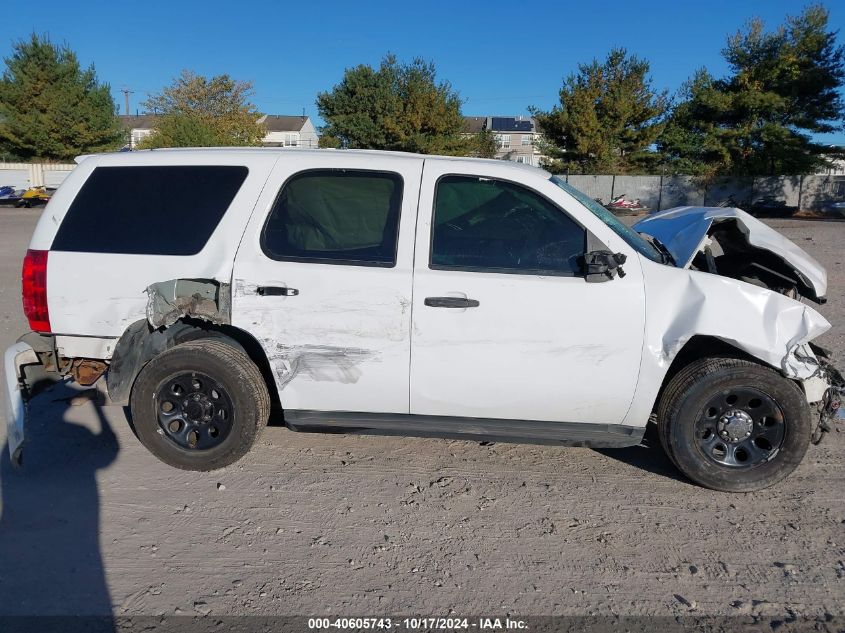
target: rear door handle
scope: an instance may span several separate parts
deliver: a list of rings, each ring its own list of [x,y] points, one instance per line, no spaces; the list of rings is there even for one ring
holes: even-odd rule
[[[453,308],[467,308],[476,307],[480,306],[479,301],[462,297],[427,297],[424,301],[425,305],[430,307]]]
[[[281,286],[257,286],[257,293],[262,296],[296,296],[300,293],[298,289]]]

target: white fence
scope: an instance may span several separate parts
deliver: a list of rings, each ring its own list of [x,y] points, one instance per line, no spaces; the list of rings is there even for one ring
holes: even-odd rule
[[[17,189],[38,186],[58,187],[69,173],[74,169],[75,164],[48,163],[16,163],[0,162],[0,186],[11,186]]]

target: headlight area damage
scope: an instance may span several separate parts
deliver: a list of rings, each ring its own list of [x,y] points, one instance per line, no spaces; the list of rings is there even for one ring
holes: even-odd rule
[[[830,323],[816,311],[797,299],[804,298],[823,304],[828,283],[825,269],[795,244],[757,219],[738,209],[681,207],[654,214],[634,225],[635,230],[659,240],[672,256],[677,267],[686,269],[686,275],[678,275],[676,270],[646,262],[647,330],[644,364],[651,362],[655,376],[662,377],[680,350],[696,335],[716,338],[779,370],[802,385],[809,403],[818,410],[819,423],[812,440],[817,443],[837,414],[845,387],[841,374],[833,365],[829,353],[809,342],[831,328]]]

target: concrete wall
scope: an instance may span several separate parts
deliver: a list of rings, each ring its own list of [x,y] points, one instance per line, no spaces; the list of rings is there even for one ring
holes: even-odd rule
[[[786,206],[807,210],[822,211],[827,203],[838,200],[845,200],[845,175],[832,175],[716,178],[705,184],[701,179],[690,176],[571,175],[565,176],[569,183],[590,197],[599,199],[606,204],[614,197],[623,194],[630,200],[640,199],[641,203],[653,211],[680,206],[732,206],[746,208],[768,201],[783,202]]]

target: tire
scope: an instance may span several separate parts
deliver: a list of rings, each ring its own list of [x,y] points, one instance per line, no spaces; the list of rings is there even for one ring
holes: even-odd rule
[[[183,470],[206,471],[222,468],[235,462],[248,452],[268,420],[270,408],[270,399],[266,384],[259,369],[241,349],[220,340],[200,339],[178,345],[156,356],[143,367],[133,386],[130,398],[130,409],[136,434],[144,446],[166,464]]]
[[[694,482],[711,489],[728,492],[749,492],[764,489],[784,479],[798,466],[807,451],[812,431],[810,411],[802,390],[793,382],[770,368],[743,359],[727,357],[698,360],[683,368],[667,385],[658,406],[657,423],[660,440],[666,454],[679,470]]]

